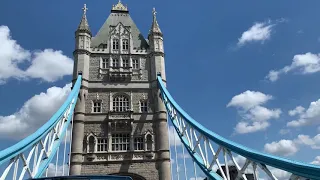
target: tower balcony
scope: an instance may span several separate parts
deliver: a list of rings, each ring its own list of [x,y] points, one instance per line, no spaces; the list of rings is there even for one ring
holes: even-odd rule
[[[133,72],[132,67],[110,67],[107,69],[100,69],[99,75],[107,75],[109,80],[109,81],[114,82],[121,82],[130,81],[132,78]]]

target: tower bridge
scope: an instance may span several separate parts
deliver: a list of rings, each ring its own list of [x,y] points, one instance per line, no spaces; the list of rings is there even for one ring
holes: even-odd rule
[[[31,135],[13,146],[0,152],[0,166],[3,170],[0,174],[0,179],[16,179],[37,178],[49,176],[80,176],[102,175],[125,176],[135,180],[153,180],[200,179],[277,179],[272,170],[278,169],[291,175],[289,179],[320,179],[320,166],[313,165],[294,161],[256,151],[235,143],[216,134],[200,124],[186,113],[177,103],[166,88],[164,38],[156,17],[156,10],[153,8],[151,25],[147,38],[144,37],[130,16],[128,7],[119,2],[111,8],[110,14],[96,35],[92,35],[87,17],[88,8],[84,5],[82,18],[75,34],[74,66],[72,91],[66,101],[47,123]],[[168,122],[171,122],[176,135],[169,137]],[[66,140],[69,126],[71,141],[69,146]],[[170,151],[169,138],[174,140],[174,148]],[[199,171],[206,176],[197,178]],[[177,146],[176,141],[182,143],[181,147]],[[244,161],[240,163],[238,157],[242,157]],[[50,174],[50,165],[54,167]],[[182,153],[182,158],[178,155]]]

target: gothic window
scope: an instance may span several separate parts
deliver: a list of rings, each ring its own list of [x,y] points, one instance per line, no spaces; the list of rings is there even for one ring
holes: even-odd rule
[[[129,59],[123,59],[123,67],[129,67]]]
[[[112,140],[111,145],[112,147],[112,151],[126,151],[130,150],[130,134],[112,134]]]
[[[100,101],[94,101],[93,104],[93,112],[97,113],[102,111],[100,110],[102,109],[101,106],[102,102]]]
[[[113,48],[114,50],[118,50],[119,48],[119,39],[113,39]]]
[[[139,67],[139,63],[137,59],[133,59],[132,62],[133,69],[138,69]]]
[[[95,141],[94,136],[90,136],[88,142],[89,148],[88,149],[89,153],[94,153],[95,142],[93,141]]]
[[[104,69],[108,68],[108,61],[110,61],[106,58],[103,58],[102,61],[102,69]]]
[[[113,111],[118,112],[124,112],[128,110],[129,110],[129,100],[126,96],[122,95],[118,95],[120,96],[116,96],[113,100]]]
[[[122,42],[122,49],[124,50],[128,50],[129,48],[129,43],[128,39],[123,39]]]
[[[143,150],[144,149],[143,146],[143,138],[141,137],[135,137],[134,140],[134,150]]]
[[[141,100],[140,103],[140,112],[144,113],[148,112],[148,104],[147,100]]]
[[[86,41],[86,49],[90,48],[89,47],[89,43],[90,42]]]
[[[108,142],[106,138],[99,138],[97,141],[97,152],[104,152],[108,150],[108,143],[106,142]]]
[[[117,58],[113,58],[112,61],[112,67],[118,67],[119,66],[119,62]]]
[[[149,133],[146,137],[147,149],[147,151],[151,151],[152,149],[152,137]]]

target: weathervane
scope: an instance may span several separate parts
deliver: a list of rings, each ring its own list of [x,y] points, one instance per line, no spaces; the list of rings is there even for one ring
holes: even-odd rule
[[[85,3],[84,6],[82,9],[84,14],[86,14],[86,13],[88,9]]]

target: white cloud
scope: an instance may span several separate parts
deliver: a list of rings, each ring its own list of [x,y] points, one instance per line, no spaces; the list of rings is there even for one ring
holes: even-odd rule
[[[275,24],[271,24],[269,20],[268,22],[262,22],[256,23],[246,31],[242,33],[242,35],[238,40],[238,46],[242,46],[250,42],[257,42],[259,41],[263,43],[266,40],[270,39],[272,28],[274,25]]]
[[[271,95],[267,95],[263,93],[254,91],[250,91],[248,90],[238,95],[234,96],[228,104],[227,107],[231,107],[231,106],[235,107],[239,107],[244,109],[247,110],[259,105],[263,104],[272,99],[272,97]]]
[[[247,114],[247,118],[252,120],[255,121],[265,121],[269,119],[276,119],[280,117],[281,111],[282,110],[278,109],[271,110],[261,106],[257,106],[249,110],[249,113]]]
[[[0,116],[0,138],[19,139],[25,137],[36,131],[40,127],[49,120],[52,115],[56,112],[63,103],[69,94],[71,90],[71,83],[62,88],[58,87],[50,87],[47,91],[34,96],[25,102],[23,106],[21,107],[19,111],[7,116]]]
[[[298,106],[294,109],[289,111],[288,114],[291,116],[299,115],[303,113],[305,109],[305,108],[301,106]]]
[[[269,73],[266,77],[268,79],[273,82],[279,79],[279,76],[282,74],[287,74],[287,73],[292,71],[296,71],[302,74],[310,74],[315,73],[320,71],[320,54],[313,54],[309,52],[308,53],[302,54],[298,54],[293,57],[293,59],[292,64],[283,68],[279,70],[271,70]]]
[[[287,126],[290,127],[298,127],[305,126],[309,125],[318,124],[320,123],[320,99],[316,100],[318,101],[312,102],[311,101],[309,108],[303,112],[302,111],[299,115],[299,118],[296,120],[291,121],[287,123]]]
[[[298,137],[292,140],[289,140],[283,139],[277,142],[275,140],[274,142],[265,144],[264,149],[266,152],[278,155],[285,156],[289,156],[293,155],[299,151],[300,147],[300,146],[305,145],[303,146],[308,146],[313,149],[320,149],[320,134],[318,134],[312,138],[311,138],[307,135],[300,134]]]
[[[26,80],[32,78],[36,78],[40,79],[44,81],[51,82],[55,81],[61,78],[66,75],[71,75],[73,68],[73,60],[66,56],[62,54],[62,51],[55,51],[51,49],[46,49],[42,51],[36,51],[32,54],[30,51],[23,48],[16,42],[18,41],[13,40],[10,34],[10,29],[6,26],[0,26],[0,59],[1,63],[0,70],[0,84],[5,84],[10,78],[14,78],[20,80]],[[28,68],[23,68],[19,67],[23,64],[30,64]]]
[[[182,143],[177,133],[176,132],[176,131],[173,126],[169,126],[169,132],[170,146],[174,146],[176,143],[176,146],[178,146],[182,145]]]
[[[320,165],[320,156],[317,156],[314,161],[311,162],[311,164]]]
[[[295,140],[297,144],[301,144],[309,146],[313,149],[320,149],[320,134],[318,134],[312,138],[309,137],[311,136],[305,135],[298,135],[297,139]]]
[[[278,142],[274,142],[265,144],[264,149],[266,152],[274,154],[283,156],[287,156],[294,155],[299,149],[295,143],[291,140],[281,140]]]
[[[239,122],[234,129],[235,129],[236,132],[240,134],[251,133],[264,130],[268,128],[270,124],[267,122],[254,122],[249,124],[248,122],[242,122],[244,121],[240,122]]]
[[[242,134],[247,133],[251,133],[264,130],[270,126],[268,120],[272,119],[276,119],[280,117],[281,113],[282,113],[280,109],[269,109],[261,105],[266,103],[274,97],[260,92],[252,91],[247,90],[247,91],[233,97],[226,107],[231,107],[231,106],[239,108],[238,111],[242,117],[242,121],[238,123],[234,129],[236,133]]]

